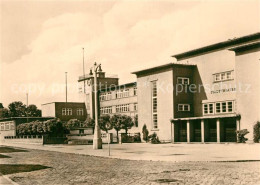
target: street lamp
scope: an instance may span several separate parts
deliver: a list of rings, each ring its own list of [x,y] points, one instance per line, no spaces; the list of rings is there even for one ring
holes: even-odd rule
[[[95,101],[94,99],[95,105],[95,126],[93,142],[93,149],[102,149],[102,145],[101,132],[98,123],[98,96],[97,79],[97,73],[102,72],[101,65],[102,64],[98,64],[95,62],[93,67],[94,75],[94,95]],[[93,75],[93,73],[91,69],[89,75]]]

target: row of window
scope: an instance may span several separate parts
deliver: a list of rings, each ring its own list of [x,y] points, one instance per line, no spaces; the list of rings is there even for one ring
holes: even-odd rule
[[[215,114],[226,113],[230,113],[234,112],[234,101],[222,101],[224,102],[219,102],[209,103],[203,104],[203,111],[204,115],[207,114]]]
[[[108,114],[112,113],[112,106],[108,106],[110,107],[101,107],[100,110],[100,114]]]
[[[72,108],[62,108],[62,115],[68,115],[68,116],[72,115]],[[84,111],[83,108],[77,108],[76,113],[78,116],[83,116],[84,115]]]
[[[120,105],[116,105],[116,113],[125,112],[129,112],[129,104],[124,104]]]
[[[233,79],[233,71],[226,71],[228,72],[224,72],[213,74],[214,80],[214,82],[219,82],[227,80],[229,80]]]
[[[227,80],[232,80],[233,78],[233,69],[232,71],[228,71],[214,74],[213,75],[214,82],[219,82]],[[178,77],[177,79],[177,83],[179,84],[188,85],[190,84],[190,79],[186,77]]]
[[[131,111],[130,110],[129,106],[131,105],[129,104],[123,104],[121,105],[116,105],[116,113],[127,112]],[[101,107],[100,110],[100,114],[109,114],[113,113],[112,108],[112,106],[107,106],[109,107]],[[138,109],[138,105],[136,102],[134,105],[134,111],[137,111]]]
[[[1,132],[2,131],[14,130],[14,122],[12,121],[8,121],[10,122],[5,122],[3,123],[2,121],[0,128]]]
[[[124,89],[116,91],[116,99],[118,98],[122,98],[129,97],[129,89]],[[99,95],[100,101],[102,101],[111,100],[112,98],[112,93],[110,92],[105,92],[107,93],[103,92],[105,93],[100,93],[100,97]],[[137,88],[134,88],[134,96],[137,96]]]

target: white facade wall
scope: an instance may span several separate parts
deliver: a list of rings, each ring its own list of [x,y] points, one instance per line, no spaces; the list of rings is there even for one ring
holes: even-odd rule
[[[250,133],[246,136],[249,140],[253,140],[253,127],[256,122],[260,120],[260,60],[259,62],[260,55],[260,51],[256,52],[248,53],[236,56],[236,76],[237,86],[241,88],[237,90],[237,112],[241,114],[240,127],[242,129],[248,129]]]
[[[149,134],[156,133],[161,141],[171,141],[171,126],[170,119],[173,118],[173,95],[172,88],[173,80],[172,82],[173,77],[171,68],[167,71],[155,74],[147,75],[137,78],[138,90],[138,110],[139,132],[142,133],[142,127],[146,123]],[[152,94],[151,81],[157,80],[157,102],[158,108],[157,106],[158,118],[158,129],[152,129]]]
[[[41,109],[42,107],[42,117],[56,117],[55,112],[56,114],[55,107],[55,103],[51,103],[47,104],[42,104]]]

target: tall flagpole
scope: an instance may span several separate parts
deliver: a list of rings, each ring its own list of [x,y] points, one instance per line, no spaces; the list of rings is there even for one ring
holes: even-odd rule
[[[85,70],[84,57],[84,48],[82,48],[83,50],[83,70],[84,84],[84,91],[83,91],[85,94]]]

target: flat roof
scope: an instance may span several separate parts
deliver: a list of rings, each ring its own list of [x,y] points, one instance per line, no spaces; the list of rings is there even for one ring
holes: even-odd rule
[[[221,42],[203,47],[192,50],[178,54],[171,56],[179,60],[180,60],[188,58],[194,56],[199,55],[213,51],[229,47],[240,44],[256,40],[260,39],[260,32],[256,33],[241,37],[233,39],[230,39],[226,41]]]
[[[132,74],[136,74],[137,75],[141,73],[145,73],[157,71],[162,69],[173,68],[175,66],[185,66],[185,67],[187,66],[192,67],[197,65],[193,64],[189,64],[173,63],[169,63],[167,64],[166,64],[158,66],[145,69],[138,71],[132,72]]]
[[[112,90],[119,89],[123,87],[129,87],[136,86],[137,82],[132,82],[124,84],[123,84],[115,86],[116,85],[112,85],[109,87],[100,89],[99,91]]]
[[[237,52],[241,52],[249,50],[257,49],[260,48],[260,42],[257,42],[253,43],[245,45],[232,48],[229,49],[229,50]]]
[[[50,103],[45,103],[40,105],[45,105],[55,103],[69,103],[82,104],[80,103],[85,104],[85,102],[48,102]]]
[[[11,117],[7,118],[1,118],[0,121],[8,120],[12,119],[10,120],[21,119],[43,119],[56,118],[54,117]]]

